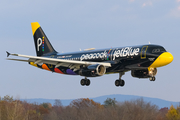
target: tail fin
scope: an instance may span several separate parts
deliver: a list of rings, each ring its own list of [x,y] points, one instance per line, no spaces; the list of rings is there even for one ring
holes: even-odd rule
[[[35,47],[37,56],[41,56],[46,55],[55,54],[57,53],[54,49],[50,42],[49,41],[47,37],[43,31],[41,27],[38,22],[33,22],[32,24],[31,22],[33,36],[34,38]]]

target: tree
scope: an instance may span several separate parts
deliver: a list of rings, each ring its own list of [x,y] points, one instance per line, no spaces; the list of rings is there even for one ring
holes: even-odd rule
[[[51,109],[52,107],[51,103],[43,103],[41,104],[44,108],[48,109]]]
[[[60,100],[59,99],[55,99],[55,102],[53,106],[56,107],[54,106],[58,107],[62,106],[62,104]]]
[[[166,115],[166,116],[168,120],[180,120],[180,113],[177,108],[176,110],[172,104],[167,114]]]
[[[63,107],[61,101],[58,99],[56,99],[54,104],[53,107],[54,112],[53,110],[54,113],[52,114],[55,114],[60,115],[62,111]]]
[[[101,104],[96,102],[91,99],[87,98],[82,98],[84,99],[79,99],[73,100],[70,104],[70,106],[75,107],[79,109],[80,108],[93,107],[99,108],[103,108],[103,104],[102,106]]]
[[[162,108],[159,110],[159,114],[157,116],[157,120],[166,120],[166,114],[167,114],[169,109],[167,108],[169,107],[165,107],[163,108]]]
[[[115,107],[117,102],[114,97],[112,100],[111,98],[107,98],[104,102],[104,106],[107,107],[111,106],[114,107]]]
[[[117,104],[116,111],[118,112],[117,116],[118,114],[119,119],[130,120],[156,120],[157,118],[157,114],[158,116],[159,111],[157,106],[150,103],[151,102],[145,102],[142,97],[141,99],[139,99],[128,101],[122,102]]]
[[[13,97],[11,95],[11,97],[7,95],[5,96],[3,96],[5,97],[1,99],[4,101],[11,102],[13,101]]]

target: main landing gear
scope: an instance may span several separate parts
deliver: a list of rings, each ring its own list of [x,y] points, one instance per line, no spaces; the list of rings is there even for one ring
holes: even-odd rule
[[[115,81],[115,84],[118,88],[119,86],[123,87],[125,85],[125,81],[122,79],[121,78],[125,73],[124,72],[120,72],[119,75],[119,79]]]
[[[80,82],[80,83],[83,87],[84,85],[89,86],[90,84],[90,80],[85,77],[85,79],[82,79]]]

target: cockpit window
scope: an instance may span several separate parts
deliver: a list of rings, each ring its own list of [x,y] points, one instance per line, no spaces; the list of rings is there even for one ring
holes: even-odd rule
[[[159,53],[166,52],[166,50],[162,47],[158,47],[153,49],[152,48],[152,53]]]

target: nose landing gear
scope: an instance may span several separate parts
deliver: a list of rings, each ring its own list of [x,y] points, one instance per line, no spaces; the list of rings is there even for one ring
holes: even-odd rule
[[[149,80],[151,81],[155,81],[157,79],[154,77],[150,77]]]

